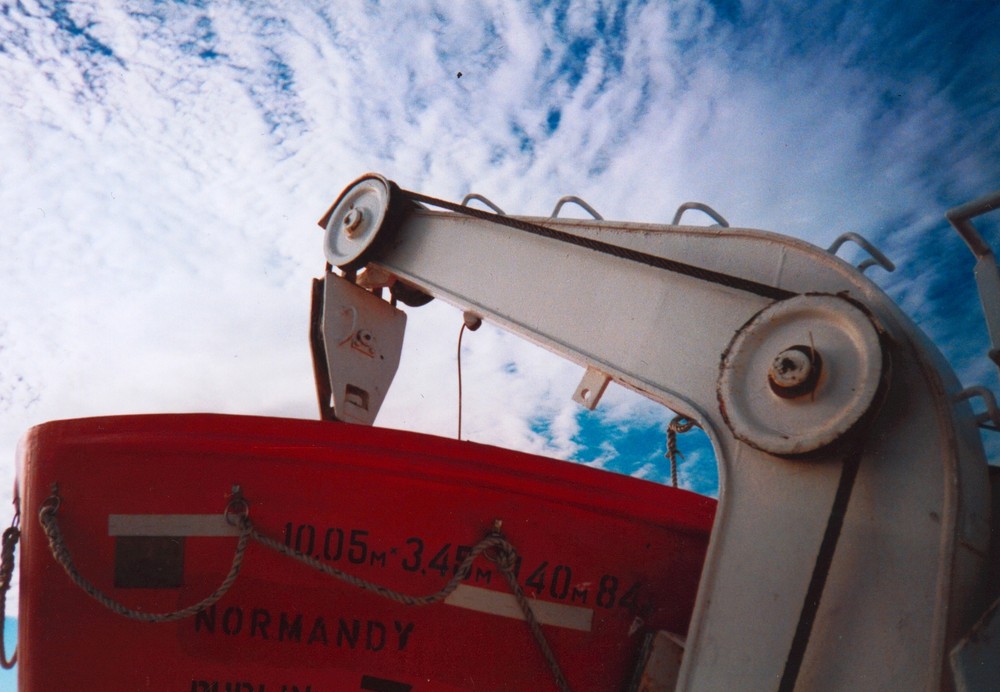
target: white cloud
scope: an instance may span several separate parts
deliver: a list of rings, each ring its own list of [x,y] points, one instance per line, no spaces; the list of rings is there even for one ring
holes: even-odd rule
[[[757,24],[742,31],[717,21],[710,4],[691,1],[623,5],[573,4],[562,30],[510,3],[410,3],[406,11],[323,5],[192,5],[72,3],[68,15],[85,33],[62,30],[42,6],[27,2],[0,16],[0,217],[0,469],[0,484],[11,479],[13,444],[28,426],[53,418],[140,411],[209,410],[313,417],[315,408],[307,334],[310,280],[324,268],[316,220],[346,184],[368,169],[381,171],[405,186],[456,200],[471,189],[492,197],[510,213],[546,215],[563,194],[581,194],[608,218],[667,222],[679,204],[692,198],[714,204],[733,224],[768,228],[826,244],[846,229],[875,235],[899,258],[940,218],[942,184],[958,203],[996,182],[997,168],[985,130],[996,105],[973,125],[932,79],[909,84],[850,57],[880,37],[828,39],[828,47],[793,52],[777,13],[744,7]],[[474,440],[561,456],[579,453],[577,408],[569,401],[581,369],[489,328],[465,336],[465,431]],[[454,435],[456,310],[436,305],[411,311],[407,351],[381,423]],[[612,388],[599,413],[608,424],[655,420],[657,407]],[[601,11],[624,13],[622,34],[599,36],[596,18]],[[901,294],[912,309],[928,298],[919,283]],[[691,482],[704,484],[695,454],[681,470]],[[573,55],[573,38],[595,41],[589,56]],[[887,90],[903,94],[893,110],[881,101]],[[865,26],[863,10],[850,10],[848,25]],[[902,217],[913,221],[897,231],[884,225]],[[549,114],[559,111],[559,126],[549,135]],[[579,81],[569,80],[566,64],[579,71]],[[597,464],[614,453],[598,449]]]

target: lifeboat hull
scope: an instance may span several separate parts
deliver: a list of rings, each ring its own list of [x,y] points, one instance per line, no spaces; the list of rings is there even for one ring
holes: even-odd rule
[[[215,590],[229,570],[238,539],[222,514],[238,485],[256,530],[345,573],[412,595],[435,593],[455,576],[459,563],[496,524],[517,552],[515,572],[571,690],[622,690],[633,676],[647,635],[662,630],[684,635],[689,623],[716,503],[695,494],[578,465],[477,444],[405,432],[335,423],[237,416],[188,414],[95,418],[48,423],[30,430],[19,452],[19,495],[22,511],[19,622],[19,683],[22,690],[96,689],[195,692],[273,692],[556,689],[554,677],[496,564],[481,555],[448,600],[427,606],[405,605],[345,583],[252,540],[246,550],[241,573],[219,602],[194,615],[173,622],[143,623],[114,613],[75,585],[53,555],[36,516],[56,483],[60,502],[56,520],[78,573],[111,598],[138,612],[165,613],[196,603]]]

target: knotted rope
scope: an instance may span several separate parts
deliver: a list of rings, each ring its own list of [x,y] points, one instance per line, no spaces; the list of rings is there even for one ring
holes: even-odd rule
[[[677,437],[678,433],[685,433],[697,426],[696,422],[682,415],[677,415],[669,422],[667,433],[667,450],[666,457],[669,459],[671,468],[671,482],[673,487],[678,487],[678,468],[677,457],[684,459],[684,455],[677,448]]]
[[[514,569],[517,557],[516,549],[499,532],[499,522],[495,522],[493,531],[480,540],[457,568],[452,578],[437,592],[421,596],[413,596],[355,576],[300,552],[258,531],[249,519],[249,504],[237,491],[225,509],[226,520],[240,530],[237,545],[229,572],[217,589],[206,598],[190,606],[168,613],[149,613],[132,609],[104,593],[79,573],[64,540],[56,517],[61,502],[54,485],[52,494],[44,502],[39,513],[39,520],[48,540],[52,556],[64,569],[72,581],[86,593],[113,612],[128,618],[143,622],[169,622],[192,616],[216,603],[230,589],[240,572],[248,542],[252,540],[278,553],[355,587],[408,606],[426,606],[445,600],[469,574],[473,563],[481,555],[495,563],[504,576],[545,659],[561,692],[569,692],[569,687],[529,602],[518,582]]]
[[[10,588],[15,564],[15,549],[20,537],[19,525],[19,514],[15,514],[12,525],[4,531],[2,538],[2,548],[0,548],[0,667],[7,670],[11,669],[17,664],[17,648],[8,660],[4,638],[6,619],[5,615],[7,594]]]
[[[43,504],[39,514],[39,520],[43,530],[47,537],[52,555],[63,568],[73,582],[89,595],[110,610],[122,616],[141,622],[157,623],[174,621],[192,616],[214,604],[223,597],[233,584],[239,574],[252,529],[248,516],[242,516],[239,521],[239,537],[229,572],[217,589],[203,600],[184,608],[164,613],[151,613],[132,609],[104,593],[79,573],[64,541],[57,519],[57,514],[61,501],[54,488],[53,493]],[[227,520],[231,509],[237,500],[233,499],[227,507]]]

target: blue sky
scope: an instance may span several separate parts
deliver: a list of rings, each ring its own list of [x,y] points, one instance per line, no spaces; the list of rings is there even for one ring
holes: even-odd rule
[[[15,444],[26,429],[45,420],[116,413],[198,410],[314,418],[311,365],[306,340],[309,282],[324,269],[317,219],[346,184],[368,170],[379,171],[408,188],[456,200],[473,190],[487,195],[512,214],[546,215],[564,194],[581,194],[607,218],[667,223],[680,203],[693,199],[711,204],[735,225],[773,230],[826,247],[845,230],[864,234],[898,264],[896,273],[868,272],[933,338],[966,384],[1000,385],[984,354],[988,346],[972,278],[972,256],[943,220],[945,210],[1000,187],[1000,7],[994,2],[822,3],[707,1],[510,3],[492,2],[326,3],[21,2],[0,6],[0,447],[0,487],[11,487]],[[615,387],[594,414],[570,402],[581,369],[487,326],[464,340],[465,434],[469,439],[575,460],[660,481],[670,477],[663,455],[668,411]],[[379,424],[453,436],[456,414],[454,351],[461,315],[438,303],[411,313],[403,362]],[[702,492],[716,492],[714,462],[703,435],[681,437],[683,485]],[[1000,218],[980,223],[989,242],[1000,246]]]

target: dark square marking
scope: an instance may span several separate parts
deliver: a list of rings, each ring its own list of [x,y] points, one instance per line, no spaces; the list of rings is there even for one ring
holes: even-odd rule
[[[184,537],[144,536],[120,536],[116,538],[115,555],[115,587],[120,588],[176,588],[183,586],[184,544]]]
[[[412,689],[412,685],[368,675],[362,676],[361,689],[373,692],[410,692]]]

